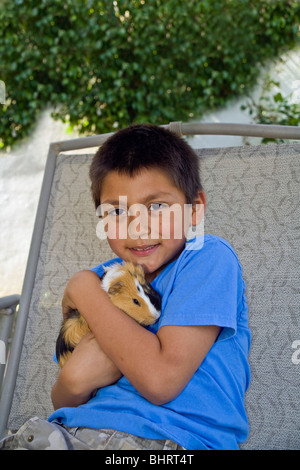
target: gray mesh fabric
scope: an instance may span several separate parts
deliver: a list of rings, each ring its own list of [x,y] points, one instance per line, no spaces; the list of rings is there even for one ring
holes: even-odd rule
[[[246,281],[249,310],[249,320],[253,336],[250,358],[252,373],[252,382],[246,396],[246,404],[250,425],[250,436],[242,449],[300,449],[300,411],[299,407],[300,365],[292,361],[293,342],[300,339],[299,316],[299,186],[300,144],[264,146],[198,150],[201,161],[201,174],[208,201],[205,219],[205,232],[222,236],[232,244],[240,259]],[[100,241],[96,235],[96,226],[98,221],[90,195],[88,173],[92,155],[59,155],[57,163],[48,210],[28,322],[9,424],[10,429],[17,429],[31,416],[47,417],[52,411],[50,392],[57,373],[57,367],[52,360],[57,335],[61,320],[60,302],[67,280],[78,270],[88,268],[114,256],[105,241]]]

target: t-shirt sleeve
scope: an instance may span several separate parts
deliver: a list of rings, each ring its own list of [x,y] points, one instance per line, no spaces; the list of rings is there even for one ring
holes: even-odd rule
[[[227,338],[236,334],[238,309],[241,281],[241,269],[236,255],[225,245],[218,243],[194,252],[188,252],[178,267],[173,286],[165,306],[160,327],[168,325],[216,325],[222,328],[218,340]]]
[[[102,277],[105,271],[105,267],[108,267],[112,265],[117,263],[122,264],[123,262],[124,261],[120,258],[113,258],[103,263],[91,268],[91,271],[93,271],[100,277]]]

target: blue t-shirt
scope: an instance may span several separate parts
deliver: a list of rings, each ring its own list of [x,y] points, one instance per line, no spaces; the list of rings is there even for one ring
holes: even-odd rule
[[[69,427],[109,428],[152,439],[171,439],[188,450],[205,449],[238,449],[238,444],[246,440],[248,433],[248,423],[244,405],[244,396],[249,384],[250,376],[248,357],[250,342],[245,294],[245,286],[239,261],[232,247],[222,238],[205,234],[204,243],[194,239],[186,244],[184,251],[155,278],[151,285],[162,295],[162,314],[157,323],[147,328],[156,333],[160,327],[167,325],[219,325],[222,329],[215,343],[190,381],[181,393],[173,400],[163,405],[158,406],[147,401],[124,376],[115,384],[99,389],[96,395],[85,404],[77,407],[63,408],[57,410],[49,417],[49,421],[58,420]],[[92,269],[101,276],[103,272],[102,264]],[[107,265],[113,262],[123,262],[118,258],[103,264]]]

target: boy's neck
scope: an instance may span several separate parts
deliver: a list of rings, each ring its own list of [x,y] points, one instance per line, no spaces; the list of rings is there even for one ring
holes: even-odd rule
[[[152,273],[145,273],[145,277],[147,281],[147,282],[151,283],[166,267],[178,258],[184,249],[184,246],[175,256],[166,263],[162,265],[159,269]]]

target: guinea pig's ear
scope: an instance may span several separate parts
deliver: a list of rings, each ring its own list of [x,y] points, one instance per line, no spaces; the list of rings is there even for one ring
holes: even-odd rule
[[[113,284],[113,285],[109,287],[108,292],[109,295],[115,295],[119,293],[121,293],[120,292],[124,286],[124,284],[120,281]]]

